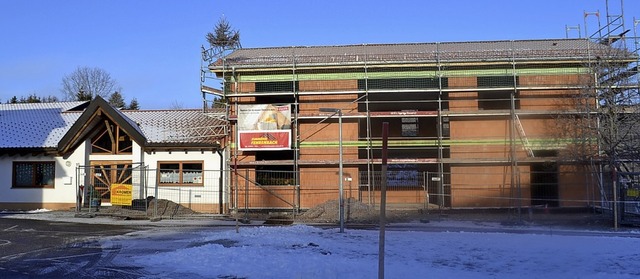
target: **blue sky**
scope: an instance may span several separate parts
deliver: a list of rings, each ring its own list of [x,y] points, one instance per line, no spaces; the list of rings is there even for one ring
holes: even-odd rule
[[[164,109],[172,107],[198,108],[202,106],[199,88],[200,46],[206,44],[204,37],[223,15],[241,33],[242,47],[300,46],[381,43],[434,42],[565,38],[565,26],[585,25],[582,13],[600,11],[604,23],[605,0],[505,0],[389,1],[365,0],[285,1],[221,1],[205,0],[173,1],[163,0],[145,1],[113,0],[109,1],[71,0],[52,1],[44,0],[0,0],[0,102],[5,102],[13,96],[61,96],[61,79],[79,67],[98,67],[107,71],[119,84],[126,100],[136,97],[143,109]],[[626,0],[623,5],[627,29],[633,29],[633,17],[640,20],[640,0]],[[610,14],[621,14],[621,0],[609,0]],[[596,31],[598,23],[595,16],[589,16],[587,23],[589,31]],[[577,38],[578,32],[572,30],[569,36]]]

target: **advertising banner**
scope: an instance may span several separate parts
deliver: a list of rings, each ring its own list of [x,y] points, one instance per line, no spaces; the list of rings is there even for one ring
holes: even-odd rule
[[[111,184],[111,195],[110,199],[112,205],[132,206],[132,184]]]
[[[284,150],[291,149],[291,104],[282,105],[268,104],[255,104],[253,105],[239,105],[238,110],[238,142],[240,150]]]

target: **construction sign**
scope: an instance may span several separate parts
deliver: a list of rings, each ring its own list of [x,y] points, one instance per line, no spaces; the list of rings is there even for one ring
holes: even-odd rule
[[[132,204],[132,184],[111,184],[111,195],[110,199],[112,205],[131,206]]]
[[[238,105],[238,141],[240,150],[284,150],[291,149],[291,104],[282,105],[270,104],[255,104],[253,105]]]

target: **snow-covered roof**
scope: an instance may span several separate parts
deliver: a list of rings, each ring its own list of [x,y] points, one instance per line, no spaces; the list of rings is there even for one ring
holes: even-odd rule
[[[195,109],[182,109],[178,110],[151,110],[121,111],[125,116],[132,121],[139,127],[149,143],[155,144],[164,143],[213,143],[221,137],[212,133],[212,127],[224,125],[220,120],[206,116],[201,110]]]
[[[40,103],[0,104],[0,149],[4,150],[33,149],[49,149],[55,151],[67,133],[75,133],[79,131],[69,131],[74,127],[83,127],[86,123],[75,123],[84,120],[80,117],[85,114],[85,110],[97,109],[95,106],[89,106],[90,102],[60,102],[56,103]],[[165,110],[150,110],[122,111],[109,107],[107,114],[117,115],[117,119],[121,119],[119,125],[126,125],[131,133],[138,134],[142,145],[165,146],[173,145],[188,146],[216,145],[222,135],[212,133],[214,127],[224,126],[223,121],[206,116],[201,110],[195,109]],[[104,109],[108,106],[104,100],[98,101]]]
[[[55,103],[33,103],[11,104],[0,104],[0,144],[0,148],[56,148],[59,141],[80,116],[81,111],[76,111],[88,102],[57,102]]]

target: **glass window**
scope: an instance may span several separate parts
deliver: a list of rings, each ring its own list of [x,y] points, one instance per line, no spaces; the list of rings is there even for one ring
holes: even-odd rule
[[[114,124],[107,121],[104,126],[98,125],[99,131],[91,140],[92,154],[132,154],[132,140],[121,128]]]
[[[203,162],[159,162],[158,166],[159,170],[159,174],[158,183],[161,185],[195,185],[199,186],[203,185]]]
[[[13,187],[53,187],[55,178],[55,162],[14,162],[13,167]]]

